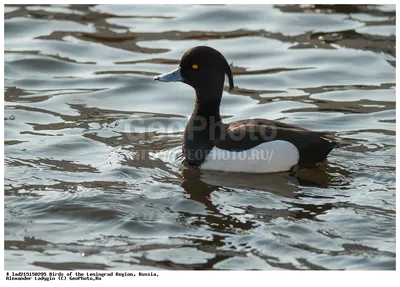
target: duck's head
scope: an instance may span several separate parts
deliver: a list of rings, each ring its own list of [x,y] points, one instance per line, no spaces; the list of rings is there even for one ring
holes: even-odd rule
[[[229,90],[232,90],[234,86],[232,76],[232,72],[228,63],[222,54],[218,51],[210,47],[204,46],[198,46],[187,50],[182,57],[178,68],[168,73],[154,77],[154,81],[173,82],[183,82],[191,86],[195,89],[198,101],[205,102],[214,101],[222,96],[225,74],[228,76],[229,82]]]

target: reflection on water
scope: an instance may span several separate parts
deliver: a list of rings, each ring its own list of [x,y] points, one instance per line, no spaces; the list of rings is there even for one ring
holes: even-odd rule
[[[5,269],[12,269],[379,269],[395,269],[395,7],[388,5],[279,5],[274,6],[196,5],[7,5],[5,12]],[[333,132],[351,144],[330,154],[328,160],[316,168],[301,170],[295,173],[259,174],[237,174],[186,169],[181,164],[180,145],[183,131],[194,104],[193,90],[186,85],[153,83],[152,77],[176,67],[183,53],[195,45],[209,45],[221,51],[232,65],[236,89],[231,93],[226,90],[220,110],[225,122],[256,117],[273,119],[315,130]]]

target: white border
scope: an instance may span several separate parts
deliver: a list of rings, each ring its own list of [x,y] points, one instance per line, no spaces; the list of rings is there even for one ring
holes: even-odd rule
[[[398,271],[348,271],[344,272],[340,271],[309,271],[305,272],[291,271],[157,271],[160,277],[150,278],[135,278],[135,280],[127,280],[123,278],[113,277],[114,282],[120,284],[127,284],[135,286],[164,286],[168,283],[168,286],[205,286],[206,283],[212,286],[224,285],[233,286],[246,286],[250,284],[255,284],[263,286],[269,286],[273,285],[282,286],[346,286],[350,285],[359,286],[376,286],[386,284],[384,283],[394,284]],[[82,281],[73,283],[82,286],[96,286],[113,283],[109,280],[105,279],[97,282],[92,282]],[[168,4],[160,1],[118,1],[118,4]],[[1,156],[4,163],[4,98],[1,113],[3,123],[1,132],[2,146]],[[12,281],[5,281],[5,270],[2,279],[6,285],[22,286],[28,284],[26,282]],[[3,259],[1,262],[1,269],[4,270],[4,225],[3,223],[1,232],[3,247],[1,251],[3,255]],[[246,4],[275,4],[265,1],[246,1]],[[86,1],[86,4],[107,4],[102,1]],[[43,282],[35,281],[28,283],[34,286],[43,286]],[[55,281],[58,286],[68,286],[70,282],[65,282]],[[4,187],[4,165],[1,166],[1,179]],[[3,210],[1,217],[4,223],[4,197],[1,197]],[[1,69],[3,90],[4,92],[4,68]],[[190,4],[186,1],[173,1],[174,4]],[[61,4],[61,1],[54,1],[50,2],[46,1],[46,4]],[[283,4],[299,4],[299,1],[288,1]],[[348,1],[335,1],[335,4],[349,4]],[[1,26],[2,40],[4,41],[4,24]],[[23,1],[27,4],[37,4],[37,1]],[[204,4],[214,4],[214,1],[200,1]],[[221,2],[231,4],[241,4],[237,1]],[[368,1],[363,1],[359,4],[374,4],[374,2]],[[391,1],[384,1],[388,4],[397,4],[393,0]],[[2,6],[2,18],[4,23],[4,6]],[[3,51],[2,55],[4,63],[4,42],[2,42]],[[15,4],[15,1],[4,1],[8,4]],[[396,141],[396,153],[399,154],[399,148]],[[398,82],[399,73],[396,73],[396,82]],[[399,118],[399,111],[396,109],[396,117]],[[397,168],[396,176],[400,175]],[[327,5],[333,3],[324,1]],[[398,30],[396,28],[396,38],[398,34]],[[395,241],[398,242],[398,233]],[[398,227],[397,220],[396,221],[396,228]]]

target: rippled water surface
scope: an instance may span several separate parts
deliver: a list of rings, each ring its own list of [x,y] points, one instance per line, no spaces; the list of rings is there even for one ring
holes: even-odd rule
[[[395,269],[395,6],[298,5],[274,6],[177,6],[68,5],[64,6],[5,6],[5,269]],[[314,130],[334,132],[352,145],[334,151],[318,168],[303,170],[296,175],[285,173],[260,175],[205,172],[183,168],[179,161],[180,147],[183,131],[194,104],[194,91],[184,84],[152,82],[153,76],[174,69],[185,51],[195,45],[208,45],[220,50],[231,64],[234,73],[235,89],[232,93],[224,92],[221,112],[225,122],[254,117],[274,119]]]

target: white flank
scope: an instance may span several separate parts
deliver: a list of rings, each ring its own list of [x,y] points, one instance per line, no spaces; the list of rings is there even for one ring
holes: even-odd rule
[[[225,150],[214,147],[207,156],[205,161],[201,166],[202,169],[211,170],[217,170],[233,172],[260,173],[268,173],[284,171],[288,171],[294,165],[298,163],[299,157],[299,151],[292,143],[281,140],[276,140],[269,142],[263,143],[248,150],[238,152]]]

